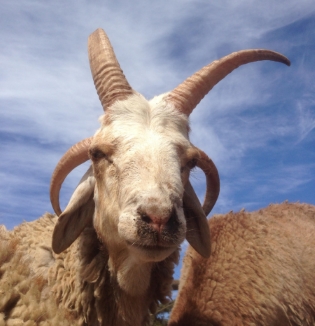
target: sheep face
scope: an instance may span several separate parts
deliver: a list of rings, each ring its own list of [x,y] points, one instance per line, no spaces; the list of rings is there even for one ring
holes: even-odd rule
[[[142,278],[150,268],[150,263],[161,261],[174,252],[185,237],[195,250],[202,256],[206,258],[210,256],[210,236],[206,216],[211,210],[219,195],[220,183],[216,167],[205,153],[190,144],[188,137],[188,117],[203,97],[221,80],[228,74],[241,65],[254,61],[269,60],[290,64],[289,60],[280,54],[269,50],[245,50],[233,53],[204,67],[168,93],[155,98],[148,102],[130,86],[120,67],[108,38],[103,30],[99,29],[90,35],[88,43],[90,66],[95,86],[105,113],[101,120],[101,127],[92,138],[84,140],[70,148],[60,160],[53,174],[50,193],[52,205],[59,218],[54,230],[52,246],[55,253],[60,253],[69,247],[85,228],[93,223],[98,236],[105,245],[109,254],[109,267],[116,276],[120,286],[130,293],[143,293],[148,283]],[[59,204],[59,191],[64,178],[74,168],[90,158],[93,165],[84,176],[65,209],[62,213]],[[206,174],[207,186],[204,203],[202,207],[189,181],[189,171],[196,164]],[[138,275],[134,283],[126,280],[134,275]],[[134,289],[128,288],[128,284],[135,284]],[[139,290],[139,282],[144,286]]]
[[[189,182],[190,169],[197,165],[206,171],[208,185],[209,176],[215,175],[214,182],[218,179],[217,173],[213,173],[214,164],[205,154],[191,144],[188,138],[188,118],[165,100],[165,94],[148,102],[140,94],[132,94],[128,99],[115,102],[101,119],[101,127],[91,140],[84,141],[83,152],[92,160],[92,166],[87,172],[74,192],[67,207],[60,215],[54,230],[52,248],[57,253],[63,252],[78,237],[84,228],[93,224],[99,238],[104,244],[109,255],[108,265],[112,275],[116,278],[121,288],[133,295],[144,293],[148,287],[150,278],[150,270],[155,262],[162,261],[178,249],[185,236],[203,256],[209,256],[209,230],[206,223],[206,216],[194,191]],[[67,159],[72,152],[76,152],[81,146],[74,145],[60,161],[62,168],[71,164]],[[57,165],[57,174],[62,175]]]
[[[110,250],[125,247],[130,255],[134,255],[138,261],[159,261],[164,259],[176,249],[185,238],[186,226],[182,200],[185,184],[188,180],[190,168],[199,153],[194,149],[188,139],[188,129],[187,118],[164,103],[162,98],[147,102],[141,95],[135,95],[125,101],[118,102],[101,118],[102,126],[97,132],[94,137],[89,150],[96,182],[94,197],[96,208],[94,216],[94,225],[99,236]]]

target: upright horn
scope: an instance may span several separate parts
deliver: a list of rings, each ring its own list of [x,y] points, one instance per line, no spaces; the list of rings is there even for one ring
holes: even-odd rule
[[[249,50],[244,50],[232,53],[218,60],[214,61],[201,69],[183,82],[167,95],[166,100],[172,102],[179,111],[189,116],[193,110],[207,93],[221,80],[235,69],[244,64],[264,60],[268,60],[280,62],[290,66],[290,62],[288,58],[279,53],[273,51],[261,49],[253,49]]]
[[[88,51],[91,71],[95,86],[104,111],[116,101],[126,99],[128,96],[133,94],[133,90],[126,79],[117,60],[109,39],[103,29],[98,29],[90,35],[88,41]]]

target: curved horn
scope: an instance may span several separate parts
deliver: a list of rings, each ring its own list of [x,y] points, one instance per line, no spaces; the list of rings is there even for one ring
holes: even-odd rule
[[[95,86],[104,110],[104,111],[112,104],[116,101],[126,99],[128,96],[133,94],[133,92],[121,69],[109,40],[103,29],[98,29],[90,35],[88,41],[88,51],[91,71]]]
[[[204,211],[206,216],[209,214],[216,202],[219,195],[220,189],[220,180],[217,168],[213,162],[203,151],[198,148],[200,156],[197,161],[197,166],[202,169],[206,176],[206,192],[203,205],[202,207]]]
[[[214,61],[210,64],[204,67],[183,82],[167,95],[166,100],[172,102],[179,111],[189,116],[193,110],[207,93],[221,80],[235,69],[244,64],[257,61],[268,60],[280,62],[290,66],[290,61],[286,57],[279,53],[273,51],[260,49],[244,50],[232,53],[218,60]]]
[[[197,166],[201,168],[206,175],[207,183],[207,187],[203,207],[201,207],[200,202],[189,180],[185,186],[185,190],[183,196],[183,207],[186,220],[186,239],[195,250],[202,256],[206,258],[210,257],[211,251],[210,231],[209,229],[206,215],[207,216],[213,207],[218,197],[220,189],[220,182],[218,172],[212,160],[202,151],[198,149],[199,153],[199,157],[197,160]]]
[[[52,206],[56,214],[59,216],[61,212],[59,201],[59,193],[63,182],[68,174],[75,168],[89,159],[88,153],[88,149],[92,141],[93,137],[85,139],[74,145],[65,153],[58,163],[54,171],[51,179],[50,188],[50,198]]]

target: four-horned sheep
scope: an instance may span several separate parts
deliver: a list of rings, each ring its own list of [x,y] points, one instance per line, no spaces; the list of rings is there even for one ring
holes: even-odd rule
[[[50,192],[51,203],[57,216],[47,214],[36,221],[22,224],[10,232],[1,229],[0,310],[0,325],[120,325],[140,326],[148,323],[150,311],[154,311],[159,302],[165,302],[170,294],[174,266],[178,261],[180,245],[185,238],[202,257],[210,257],[210,235],[206,217],[217,200],[220,185],[218,172],[212,160],[189,141],[189,116],[200,101],[220,80],[242,64],[268,59],[290,65],[289,60],[281,54],[267,50],[245,50],[230,54],[206,66],[171,91],[148,101],[131,87],[123,74],[108,38],[103,30],[99,29],[89,36],[88,49],[91,70],[96,89],[105,113],[100,119],[101,125],[93,137],[86,139],[71,147],[59,161],[52,176]],[[59,192],[65,178],[73,169],[87,160],[91,160],[91,166],[81,180],[65,209],[61,211],[59,204]],[[202,169],[206,176],[207,186],[203,207],[189,181],[190,170],[196,166]]]

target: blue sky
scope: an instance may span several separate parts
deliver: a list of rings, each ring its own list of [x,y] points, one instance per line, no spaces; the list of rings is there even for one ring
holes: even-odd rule
[[[189,76],[208,63],[234,51],[249,48],[265,48],[281,52],[291,60],[291,67],[267,61],[242,66],[224,79],[205,97],[191,116],[191,140],[214,160],[221,176],[221,191],[219,199],[211,214],[244,208],[250,211],[284,200],[315,203],[315,9],[313,0],[263,0],[223,0],[219,2],[178,0],[170,1],[83,1],[77,0],[46,2],[35,0],[5,0],[1,2],[0,23],[0,151],[0,222],[11,228],[25,220],[29,221],[37,218],[47,211],[52,212],[48,192],[51,174],[60,157],[73,144],[94,134],[99,125],[98,118],[102,111],[91,77],[87,55],[87,38],[97,27],[102,27],[108,34],[122,68],[131,85],[148,99],[172,89]],[[61,205],[65,206],[73,190],[87,167],[83,166],[74,171],[68,178],[62,190]],[[192,179],[199,196],[203,198],[204,182],[202,173],[194,172]]]

